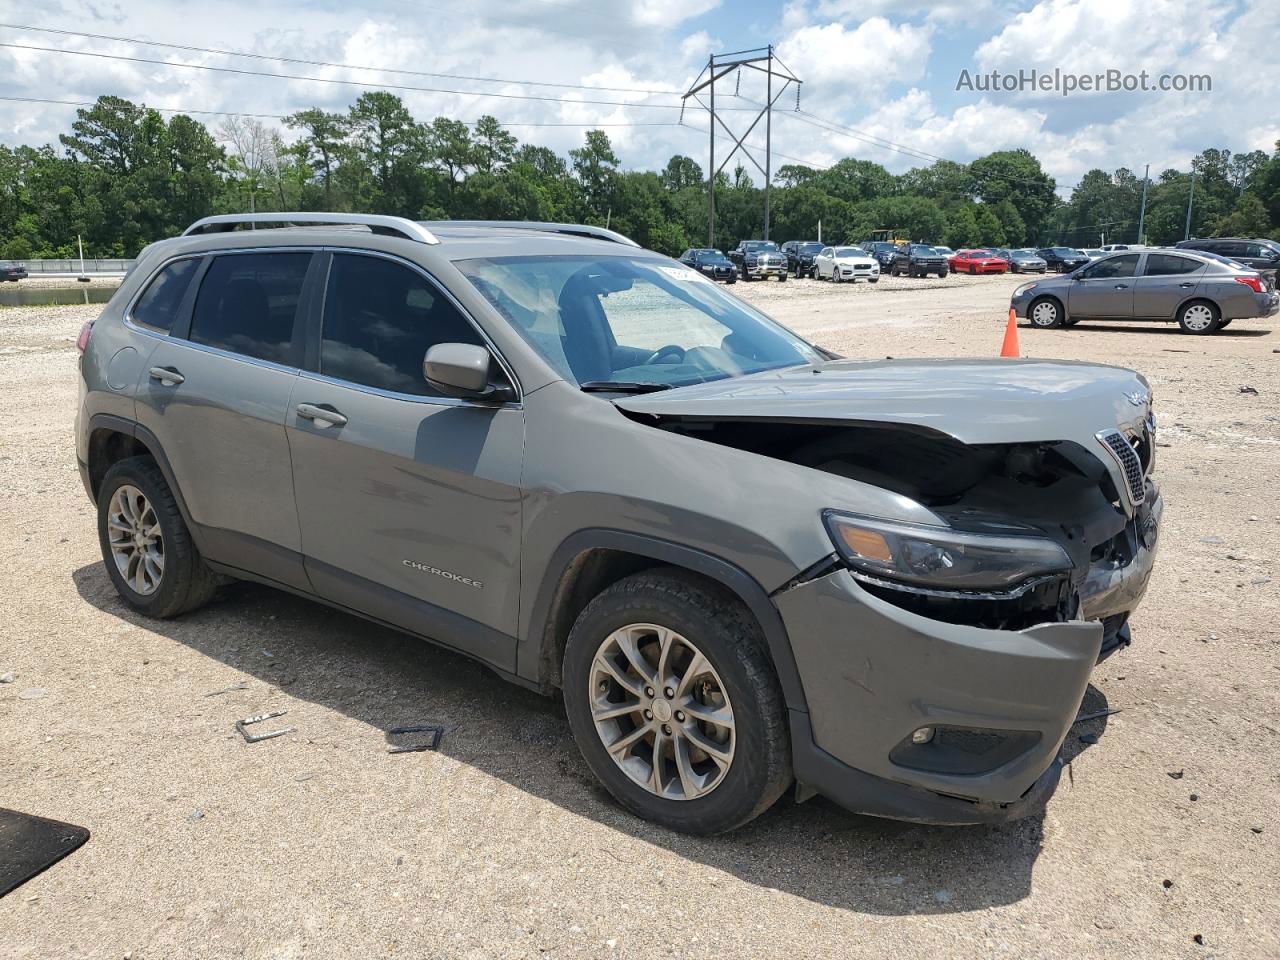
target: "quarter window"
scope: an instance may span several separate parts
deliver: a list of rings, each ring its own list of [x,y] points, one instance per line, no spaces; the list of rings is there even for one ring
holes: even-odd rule
[[[1145,271],[1145,276],[1166,276],[1187,274],[1195,272],[1202,268],[1202,263],[1183,257],[1160,254],[1149,254]]]
[[[188,258],[169,263],[159,271],[135,305],[130,318],[136,323],[161,332],[168,332],[172,327],[178,310],[195,274],[200,258]]]
[[[230,351],[258,359],[289,365],[298,365],[293,336],[294,326],[304,280],[311,258],[309,253],[248,253],[216,256],[203,279],[194,309],[189,337],[192,342]]]
[[[1091,267],[1085,270],[1082,276],[1089,280],[1116,278],[1125,278],[1134,276],[1140,256],[1136,254],[1118,256],[1112,256],[1099,261]]]
[[[335,254],[330,269],[323,312],[320,373],[332,377],[397,393],[427,396],[440,396],[424,379],[423,364],[427,350],[435,344],[458,342],[484,346],[482,338],[466,318],[425,278],[401,265],[385,259],[351,254]]]

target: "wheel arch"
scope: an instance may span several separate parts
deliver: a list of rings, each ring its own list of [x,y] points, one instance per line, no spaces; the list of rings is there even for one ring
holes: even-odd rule
[[[112,466],[121,460],[136,456],[149,456],[155,461],[174,496],[185,523],[199,549],[199,526],[193,522],[169,461],[158,438],[147,428],[133,421],[110,414],[96,414],[90,419],[88,430],[86,482],[90,496],[96,504],[103,479]]]
[[[687,546],[639,534],[602,528],[580,530],[564,540],[552,555],[535,593],[527,632],[521,639],[517,659],[517,673],[546,691],[560,686],[564,646],[571,628],[583,608],[597,593],[625,577],[642,570],[665,567],[692,573],[726,589],[743,603],[761,628],[789,709],[807,710],[799,675],[782,618],[765,589],[747,572],[724,559]]]

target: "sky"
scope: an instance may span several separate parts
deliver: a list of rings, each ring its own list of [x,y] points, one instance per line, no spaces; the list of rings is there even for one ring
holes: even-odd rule
[[[1276,77],[1275,37],[1280,34],[1278,0],[854,0],[466,0],[306,0],[194,3],[153,0],[48,0],[39,4],[0,1],[0,97],[87,102],[106,92],[157,107],[189,111],[215,129],[220,117],[195,110],[281,115],[312,106],[341,111],[365,90],[391,87],[420,119],[445,115],[468,121],[493,114],[520,138],[564,152],[580,143],[590,125],[606,129],[625,168],[659,169],[676,152],[707,164],[708,114],[691,100],[681,115],[680,102],[710,55],[772,44],[780,60],[804,83],[782,93],[772,119],[773,162],[825,167],[846,155],[874,161],[897,173],[942,158],[964,162],[997,149],[1024,147],[1034,152],[1064,192],[1091,168],[1188,169],[1191,157],[1206,147],[1272,151],[1280,135],[1280,117],[1267,97]],[[1208,74],[1213,89],[1193,92],[1051,92],[957,89],[962,76],[1032,71],[1082,73]],[[56,143],[75,117],[75,106],[0,99],[0,143]],[[740,136],[765,97],[764,74],[746,69],[716,85],[723,121]],[[746,139],[763,165],[764,121]],[[256,59],[157,44],[256,54]],[[717,144],[718,161],[732,145],[726,134]],[[106,53],[126,60],[76,55],[66,51]],[[280,79],[227,70],[294,75]]]

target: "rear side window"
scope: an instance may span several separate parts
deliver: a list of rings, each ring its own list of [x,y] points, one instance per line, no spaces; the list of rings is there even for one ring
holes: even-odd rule
[[[293,346],[293,330],[305,276],[312,255],[308,253],[253,253],[217,255],[204,276],[194,309],[189,337],[192,342],[226,350],[254,358],[289,365],[299,364]]]
[[[1202,263],[1188,258],[1170,255],[1158,254],[1149,254],[1145,271],[1145,276],[1168,276],[1194,273],[1203,267]]]
[[[157,331],[168,332],[172,327],[178,310],[189,288],[199,262],[199,258],[190,258],[171,262],[163,267],[150,283],[135,305],[130,316],[133,322]]]
[[[404,266],[385,259],[351,254],[334,254],[327,285],[322,325],[320,372],[327,376],[398,393],[427,396],[440,396],[424,379],[423,364],[427,350],[435,344],[457,342],[484,346],[482,338],[466,318],[425,278]]]

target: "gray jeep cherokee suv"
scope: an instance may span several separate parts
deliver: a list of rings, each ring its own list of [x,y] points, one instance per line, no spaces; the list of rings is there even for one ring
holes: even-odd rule
[[[796,782],[799,797],[818,792],[857,812],[938,823],[998,822],[1039,811],[1058,780],[1060,749],[1099,657],[1129,641],[1127,618],[1147,588],[1162,503],[1152,480],[1151,391],[1139,375],[1116,367],[1028,360],[842,360],[802,340],[693,270],[600,228],[550,224],[417,223],[390,217],[292,213],[209,218],[147,249],[99,319],[82,331],[77,449],[109,576],[125,602],[147,615],[174,617],[208,600],[220,576],[262,581],[467,653],[511,681],[563,697],[571,729],[590,769],[628,810],[682,831],[717,832],[748,822]]]

